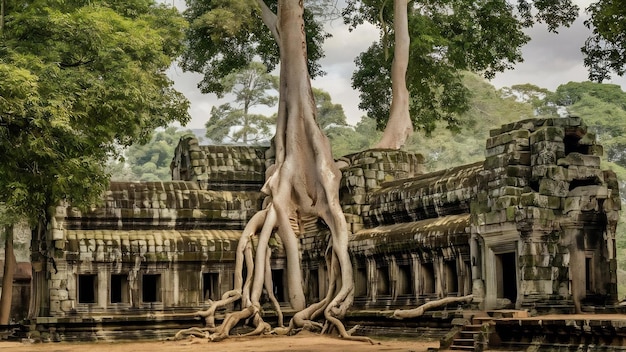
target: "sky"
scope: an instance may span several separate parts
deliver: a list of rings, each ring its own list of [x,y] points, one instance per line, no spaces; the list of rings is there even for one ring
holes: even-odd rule
[[[591,32],[584,25],[584,9],[592,0],[574,0],[581,8],[581,15],[570,28],[560,28],[557,34],[549,33],[544,25],[537,25],[526,32],[533,39],[522,48],[524,62],[516,64],[514,69],[497,74],[491,82],[496,88],[509,87],[516,84],[530,83],[554,91],[559,85],[572,81],[578,82],[587,80],[587,70],[583,64],[583,57],[580,49]],[[326,30],[334,36],[326,41],[324,47],[326,57],[321,60],[321,67],[327,74],[312,81],[313,86],[329,92],[334,103],[343,105],[349,124],[356,124],[365,113],[358,109],[359,93],[351,88],[351,76],[355,68],[354,59],[369,46],[378,39],[379,31],[371,25],[363,25],[350,33],[340,19],[326,24]],[[203,128],[210,115],[211,107],[228,102],[228,100],[218,100],[214,94],[202,94],[196,86],[200,79],[200,74],[188,73],[177,67],[172,67],[168,72],[169,77],[174,80],[176,89],[183,93],[191,103],[190,114],[192,118],[186,127],[191,128]],[[626,78],[615,76],[612,80],[604,82],[618,84],[626,91]],[[168,0],[163,2],[171,3],[179,8],[184,8],[184,0]]]

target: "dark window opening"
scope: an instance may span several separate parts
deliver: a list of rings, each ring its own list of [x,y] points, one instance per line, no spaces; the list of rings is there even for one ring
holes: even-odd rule
[[[398,265],[398,295],[405,295],[412,294],[413,290],[412,288],[413,282],[411,272],[411,265]]]
[[[275,297],[279,302],[283,302],[285,301],[283,278],[283,270],[281,269],[272,270],[272,272],[273,292]]]
[[[565,156],[573,152],[579,152],[577,153],[587,154],[589,148],[586,146],[580,145],[579,142],[581,138],[578,134],[583,132],[581,131],[566,131],[566,133],[563,140],[565,148]]]
[[[152,303],[161,301],[161,274],[144,274],[142,278],[142,301],[145,303]]]
[[[435,282],[434,267],[433,263],[425,263],[421,265],[421,277],[422,279],[421,284],[422,290],[422,294],[431,294],[435,293]]]
[[[97,281],[97,275],[89,274],[91,275],[78,275],[78,303],[96,303]]]
[[[570,181],[569,188],[570,191],[578,187],[594,185],[600,185],[601,181],[597,178],[593,178],[581,179],[577,179]]]
[[[515,253],[511,252],[509,253],[503,253],[495,256],[496,262],[497,295],[498,298],[504,298],[508,299],[513,303],[515,303],[517,298],[517,271]]]
[[[380,295],[389,295],[390,293],[389,278],[388,267],[378,267],[377,270],[377,293]]]
[[[586,257],[585,260],[585,282],[586,292],[588,293],[592,293],[594,292],[593,277],[593,262],[591,257]]]
[[[211,300],[215,301],[220,298],[219,285],[219,273],[203,273],[203,301]]]
[[[110,303],[129,303],[129,291],[128,276],[125,274],[111,274],[110,289]]]
[[[309,270],[308,285],[309,302],[315,302],[319,301],[319,274],[317,269],[313,269],[315,270]]]
[[[357,268],[356,272],[355,283],[355,296],[358,297],[366,296],[367,294],[367,272],[365,268]]]
[[[447,203],[443,206],[439,208],[439,216],[454,215],[468,213],[470,212],[469,206],[470,205],[466,202],[456,201],[458,202],[453,202]]]
[[[456,261],[446,261],[444,265],[446,284],[446,292],[449,294],[453,294],[458,292],[458,277],[456,267]]]

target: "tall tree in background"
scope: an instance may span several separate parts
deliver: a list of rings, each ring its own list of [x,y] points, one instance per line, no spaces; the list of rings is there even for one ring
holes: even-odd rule
[[[32,259],[44,269],[33,271],[33,281],[45,280],[46,266],[54,260],[46,255],[50,244],[44,235],[49,217],[48,211],[64,199],[77,206],[88,206],[98,199],[109,181],[103,167],[108,158],[116,154],[118,145],[124,146],[148,137],[153,128],[175,121],[185,123],[189,120],[187,100],[172,88],[173,83],[164,72],[181,52],[185,21],[176,10],[146,0],[104,1],[18,1],[6,0],[0,54],[0,153],[4,161],[0,164],[0,198],[11,219],[28,219],[33,224]],[[41,292],[33,291],[31,295],[30,317],[45,313]]]
[[[368,112],[368,116],[377,119],[379,129],[386,129],[378,147],[389,148],[400,148],[415,128],[422,129],[427,133],[431,132],[439,121],[445,121],[449,128],[459,128],[458,115],[468,108],[468,90],[463,86],[461,70],[478,72],[489,78],[522,60],[520,49],[530,39],[521,31],[537,22],[546,22],[550,31],[555,31],[559,26],[571,24],[578,14],[578,7],[572,4],[571,0],[554,0],[530,2],[519,0],[516,7],[505,0],[495,0],[409,1],[407,6],[404,0],[391,1],[379,0],[349,0],[347,8],[343,12],[345,21],[354,27],[365,22],[376,24],[381,30],[381,41],[373,45],[357,59],[357,69],[353,77],[353,86],[361,92],[361,108]]]
[[[14,275],[17,265],[14,252],[13,237],[13,221],[8,219],[4,219],[0,213],[0,220],[7,225],[2,229],[5,237],[4,252],[4,262],[2,286],[2,293],[0,297],[0,325],[8,325],[10,322],[10,318],[13,290],[13,281]]]
[[[319,125],[322,130],[325,130],[334,126],[347,126],[347,120],[342,104],[333,104],[330,94],[322,89],[318,88],[313,88],[313,93],[316,105],[317,115],[317,120]]]
[[[586,9],[591,18],[584,22],[588,28],[592,29],[593,33],[587,40],[582,50],[585,56],[584,64],[589,68],[589,77],[592,81],[601,82],[610,78],[612,73],[622,76],[626,71],[626,7],[622,1],[614,0],[597,0]]]
[[[224,90],[217,97],[223,97],[223,93],[233,93],[236,106],[228,103],[212,108],[210,117],[206,124],[206,136],[217,143],[223,142],[226,137],[233,143],[241,142],[245,145],[251,142],[256,143],[267,141],[272,137],[270,129],[274,122],[273,118],[265,115],[252,113],[251,109],[256,106],[261,105],[272,107],[277,103],[278,97],[269,93],[278,88],[278,77],[268,74],[266,66],[258,62],[251,62],[247,67],[229,74],[219,81]]]
[[[235,0],[216,1],[200,0],[186,0],[187,8],[184,15],[190,24],[187,34],[187,50],[182,54],[181,67],[186,70],[202,73],[203,77],[197,87],[204,93],[224,94],[227,90],[223,78],[247,67],[259,57],[269,72],[274,71],[279,61],[279,46],[275,39],[278,34],[274,25],[270,28],[263,25],[261,17],[276,12],[278,5],[276,0],[271,0],[264,4]],[[322,23],[314,19],[311,12],[305,10],[303,17],[305,23],[307,62],[310,77],[316,77],[324,74],[318,62],[324,55],[321,44],[331,35],[324,33]]]
[[[367,149],[374,145],[380,138],[380,134],[376,131],[375,122],[371,119],[364,117],[354,126],[348,125],[346,117],[343,108],[342,104],[334,104],[329,93],[319,88],[313,88],[317,112],[317,120],[318,124],[328,138],[331,145],[333,156],[337,158],[353,153]]]

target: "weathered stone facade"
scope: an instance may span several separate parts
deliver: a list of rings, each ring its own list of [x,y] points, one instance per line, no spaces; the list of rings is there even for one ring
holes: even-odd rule
[[[620,206],[616,175],[600,169],[601,148],[579,118],[527,119],[493,130],[486,143],[486,161],[424,174],[422,156],[401,151],[370,150],[342,158],[341,202],[352,233],[350,248],[356,280],[354,310],[412,307],[440,297],[474,294],[473,306],[485,310],[500,308],[528,309],[532,314],[548,312],[569,312],[614,304],[617,299],[615,232]],[[194,138],[181,139],[172,163],[173,182],[112,183],[101,204],[83,213],[67,204],[58,206],[47,235],[48,258],[33,256],[40,317],[79,317],[135,315],[191,312],[233,287],[234,252],[240,232],[248,219],[261,207],[264,197],[259,190],[264,178],[268,148],[255,147],[199,146]],[[301,219],[299,230],[307,296],[313,302],[325,292],[325,254],[328,231],[314,219]],[[272,261],[275,294],[281,302],[286,297],[285,258],[277,243]]]

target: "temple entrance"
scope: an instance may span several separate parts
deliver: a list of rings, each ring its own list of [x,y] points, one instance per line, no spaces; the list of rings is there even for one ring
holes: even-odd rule
[[[511,303],[515,303],[517,298],[517,275],[516,256],[515,252],[508,252],[495,255],[496,261],[496,270],[497,292],[497,298],[504,298],[509,299]]]

